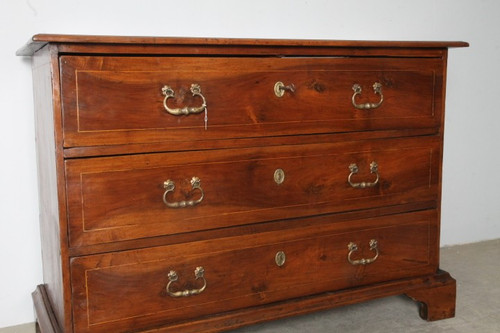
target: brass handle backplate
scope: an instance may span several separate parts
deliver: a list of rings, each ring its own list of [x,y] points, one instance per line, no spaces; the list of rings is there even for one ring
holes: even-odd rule
[[[172,291],[171,288],[172,284],[178,281],[178,275],[176,271],[172,270],[168,273],[169,282],[166,288],[167,293],[172,297],[186,297],[201,294],[206,288],[207,282],[204,276],[204,268],[200,266],[196,268],[194,272],[195,276],[195,280],[202,279],[203,283],[202,287],[198,289],[189,289],[178,291]]]
[[[358,251],[358,247],[356,243],[351,242],[348,244],[348,248],[349,252],[347,258],[349,263],[353,265],[365,265],[370,264],[377,260],[377,259],[379,255],[378,244],[377,240],[373,239],[369,242],[371,252],[372,251],[375,251],[375,256],[371,258],[365,259],[367,258],[358,259],[354,260],[351,258],[354,252]]]
[[[373,109],[377,108],[382,105],[383,101],[384,101],[384,97],[382,93],[382,84],[378,82],[374,82],[373,87],[374,93],[379,95],[381,97],[380,98],[379,102],[375,103],[364,103],[360,104],[356,103],[356,96],[360,95],[362,91],[361,85],[357,84],[354,84],[352,88],[354,92],[353,96],[352,97],[352,103],[355,108],[363,110],[366,109]]]
[[[378,165],[374,160],[370,165],[370,172],[375,174],[377,176],[376,177],[375,181],[371,182],[365,182],[353,183],[351,179],[353,175],[358,173],[359,169],[357,165],[358,164],[353,163],[349,165],[349,170],[351,171],[348,177],[348,183],[354,188],[365,188],[374,187],[379,181]]]
[[[201,186],[201,180],[197,177],[193,177],[191,180],[191,188],[192,186],[191,192],[198,190],[201,192],[201,197],[196,200],[191,200],[175,202],[169,202],[167,199],[167,194],[174,191],[175,187],[175,183],[170,179],[164,182],[165,191],[163,195],[163,201],[167,207],[172,208],[180,208],[191,207],[196,205],[200,203],[204,198],[204,192]]]
[[[180,115],[184,115],[195,114],[200,113],[206,110],[207,106],[205,97],[202,94],[200,85],[196,84],[192,84],[190,88],[191,93],[194,97],[199,96],[202,100],[202,105],[197,107],[170,108],[167,104],[168,99],[175,97],[175,92],[170,86],[166,85],[162,88],[162,93],[165,97],[163,103],[165,110],[169,113],[176,116]]]

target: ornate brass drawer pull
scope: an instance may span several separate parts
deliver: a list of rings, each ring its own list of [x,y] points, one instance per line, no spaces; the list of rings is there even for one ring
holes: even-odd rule
[[[163,195],[163,201],[167,207],[172,208],[179,208],[190,207],[194,206],[198,204],[203,200],[204,196],[204,192],[200,185],[201,181],[198,177],[193,177],[191,180],[191,184],[192,188],[191,192],[198,190],[201,192],[200,198],[196,200],[192,200],[176,202],[167,202],[167,194],[174,191],[175,187],[175,183],[170,179],[164,182],[165,191]]]
[[[356,243],[351,242],[348,244],[348,248],[349,252],[347,258],[350,264],[355,265],[365,265],[370,264],[377,260],[379,253],[377,240],[373,239],[369,242],[371,252],[372,251],[375,251],[375,256],[371,258],[367,259],[363,258],[361,259],[353,260],[351,257],[354,252],[358,251],[358,247]]]
[[[196,84],[191,84],[190,90],[193,96],[199,96],[202,100],[202,105],[198,107],[169,108],[167,104],[167,99],[175,97],[175,92],[170,86],[166,85],[162,88],[162,93],[165,97],[163,103],[165,110],[169,113],[173,115],[182,115],[195,114],[200,113],[206,110],[207,106],[205,98],[202,94],[200,85]]]
[[[167,293],[172,297],[186,297],[201,294],[206,288],[207,282],[204,276],[204,268],[200,266],[196,268],[194,272],[195,276],[195,280],[202,279],[203,283],[202,287],[198,289],[188,289],[180,291],[171,291],[170,289],[172,284],[178,281],[178,275],[176,271],[171,270],[168,275],[169,281],[166,288]]]
[[[275,84],[274,88],[274,92],[277,97],[281,97],[284,95],[285,91],[294,92],[295,92],[295,87],[293,83],[289,85],[284,86],[286,85],[283,82],[279,81]]]
[[[370,165],[370,172],[376,174],[376,178],[374,182],[368,182],[352,183],[351,179],[353,175],[358,173],[359,169],[357,165],[357,164],[354,163],[349,165],[349,169],[351,172],[348,177],[348,183],[354,188],[363,188],[374,187],[379,181],[378,165],[374,160]]]
[[[379,102],[375,103],[371,103],[357,104],[355,100],[357,95],[361,94],[362,90],[361,86],[358,84],[354,84],[352,88],[354,91],[354,93],[352,97],[352,103],[355,108],[360,109],[373,109],[377,108],[382,105],[383,101],[384,101],[384,97],[382,93],[382,87],[381,83],[375,82],[373,86],[374,93],[380,95],[380,99]]]

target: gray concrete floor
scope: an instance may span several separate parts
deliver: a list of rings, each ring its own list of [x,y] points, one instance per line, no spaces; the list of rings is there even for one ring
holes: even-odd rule
[[[500,239],[484,242],[448,247],[441,249],[441,268],[449,272],[457,281],[457,305],[455,318],[432,322],[426,322],[418,317],[418,307],[415,302],[403,296],[390,297],[301,316],[255,325],[232,331],[231,333],[325,333],[340,332],[355,333],[400,332],[489,333],[500,332]],[[34,333],[34,324],[27,324],[8,328],[0,328],[0,333]]]
[[[255,325],[232,331],[232,333],[290,333],[307,332],[311,333],[352,332],[374,333],[379,332],[434,332],[489,333],[500,332],[500,239],[484,242],[441,248],[441,268],[449,272],[457,281],[457,301],[455,318],[432,322],[423,321],[418,315],[418,307],[416,303],[404,296],[389,297],[302,316],[279,320],[263,324]]]

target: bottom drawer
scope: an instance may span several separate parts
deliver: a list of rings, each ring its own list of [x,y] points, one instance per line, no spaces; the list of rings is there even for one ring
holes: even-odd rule
[[[437,214],[434,210],[336,223],[331,223],[333,218],[325,216],[304,220],[304,227],[143,249],[93,255],[75,258],[71,262],[71,268],[75,332],[123,332],[129,329],[164,324],[206,315],[308,295],[389,280],[433,273],[437,268]]]

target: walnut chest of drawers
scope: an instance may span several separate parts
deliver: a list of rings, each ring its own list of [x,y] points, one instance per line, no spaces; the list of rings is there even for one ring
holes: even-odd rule
[[[432,321],[455,315],[455,279],[439,268],[441,170],[447,48],[468,46],[462,42],[405,42],[206,39],[37,35],[17,54],[33,56],[44,281],[33,294],[39,330],[45,332],[216,332],[265,321],[390,295],[405,294],[421,303],[421,317]]]

